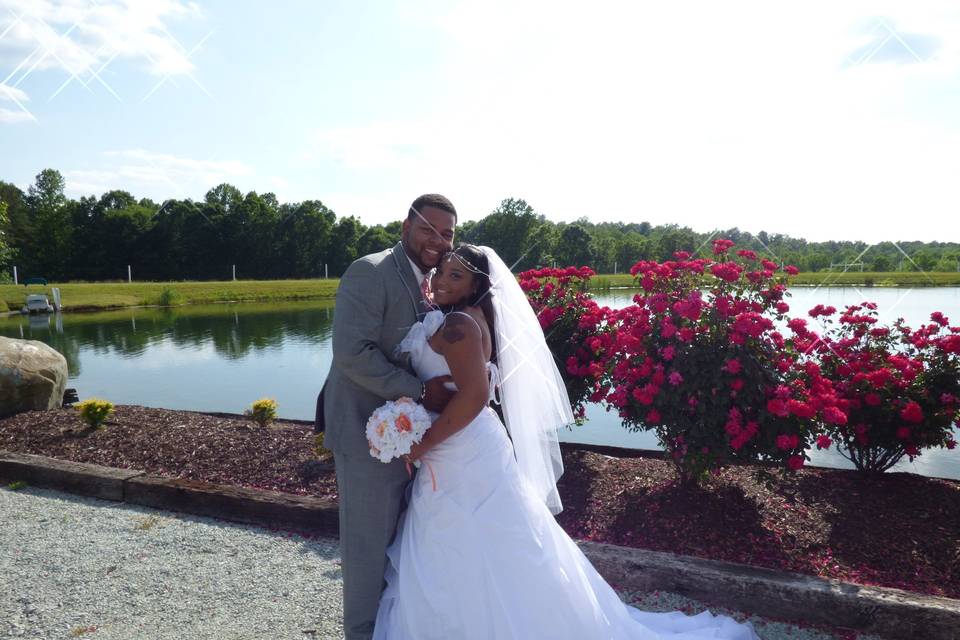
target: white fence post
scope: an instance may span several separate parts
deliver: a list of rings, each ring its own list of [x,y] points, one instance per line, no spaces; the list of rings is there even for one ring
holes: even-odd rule
[[[17,285],[18,283],[18,275],[17,266],[13,266],[13,276],[14,284]]]
[[[236,266],[234,263],[232,266],[232,280],[235,281],[236,281]]]
[[[128,275],[128,283],[132,283],[132,272],[131,265],[127,265]]]

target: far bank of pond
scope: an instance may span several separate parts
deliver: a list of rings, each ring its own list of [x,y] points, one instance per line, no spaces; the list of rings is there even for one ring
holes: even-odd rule
[[[170,308],[134,308],[103,312],[41,316],[15,316],[0,320],[0,335],[45,341],[67,357],[71,387],[77,388],[81,398],[103,397],[116,403],[215,412],[241,413],[253,400],[266,396],[278,399],[282,417],[307,420],[313,419],[315,399],[330,366],[333,301],[195,305]],[[942,311],[956,323],[960,318],[960,287],[929,289],[876,289],[867,291],[853,288],[792,289],[789,303],[798,316],[816,304],[844,305],[868,299],[878,303],[883,324],[902,316],[912,327],[929,320],[930,311]],[[658,449],[653,433],[626,431],[615,416],[595,405],[588,408],[588,424],[562,433],[565,441],[644,449]],[[960,454],[935,449],[897,467],[925,475],[960,479]],[[630,305],[634,290],[615,290],[597,295],[601,303],[613,306]],[[835,452],[810,452],[815,464],[844,467],[850,466]]]
[[[339,282],[338,278],[325,279],[252,281],[147,282],[50,283],[47,287],[32,284],[28,287],[0,283],[0,313],[7,310],[16,311],[23,306],[26,293],[48,292],[53,287],[60,288],[64,309],[68,311],[91,311],[142,306],[176,306],[191,304],[318,300],[333,299]],[[787,278],[790,286],[877,288],[900,287],[941,287],[960,286],[960,273],[893,272],[818,272],[801,274]],[[598,275],[590,281],[591,289],[598,291],[637,286],[634,278],[628,273]]]

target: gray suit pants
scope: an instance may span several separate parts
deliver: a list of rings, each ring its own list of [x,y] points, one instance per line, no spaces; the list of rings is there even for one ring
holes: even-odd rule
[[[365,452],[358,456],[335,452],[335,464],[339,497],[339,527],[342,564],[344,610],[344,631],[346,640],[369,640],[372,636],[379,601],[384,585],[384,576],[387,560],[385,552],[394,536],[399,515],[404,505],[404,495],[409,478],[403,462],[382,463]]]

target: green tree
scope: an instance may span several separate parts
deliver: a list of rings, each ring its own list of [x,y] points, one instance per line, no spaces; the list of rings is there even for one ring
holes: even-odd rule
[[[304,202],[281,206],[277,232],[277,264],[283,277],[319,277],[324,275],[324,264],[329,261],[328,253],[337,216],[319,200],[309,200]]]
[[[653,254],[653,258],[659,261],[675,260],[674,253],[678,251],[686,251],[692,253],[701,244],[691,230],[686,228],[680,228],[675,225],[669,225],[660,236],[656,239]]]
[[[115,190],[103,194],[99,199],[91,197],[81,197],[79,201],[68,201],[73,233],[70,273],[72,277],[85,280],[118,279],[126,277],[126,264],[134,267],[136,277],[140,277],[140,258],[137,251],[137,245],[148,227],[156,207],[142,204],[126,191]]]
[[[64,193],[65,181],[58,171],[51,169],[45,169],[36,176],[36,181],[28,190],[25,200],[31,227],[30,250],[32,260],[29,266],[41,275],[50,278],[65,279],[69,276],[67,267],[69,263],[73,229],[70,213]]]
[[[877,254],[874,258],[870,267],[871,271],[883,272],[890,271],[892,266],[890,258],[883,254]]]
[[[106,271],[100,278],[124,278],[128,264],[139,270],[139,243],[149,226],[154,210],[145,206],[135,203],[120,209],[110,209],[104,212],[98,231],[100,236],[109,242],[107,251],[101,264]]]
[[[579,224],[574,224],[565,227],[561,232],[555,250],[555,257],[558,266],[591,266],[593,262],[593,256],[591,250],[591,234]]]
[[[926,272],[934,270],[938,261],[938,257],[929,249],[924,249],[915,253],[911,256],[912,262],[909,267],[909,270],[914,271],[918,270]]]
[[[590,266],[598,273],[612,273],[616,262],[616,253],[618,244],[616,239],[608,233],[600,234],[594,231],[590,248],[590,252],[593,257],[593,261]]]
[[[4,281],[7,276],[7,270],[13,255],[13,251],[9,244],[7,239],[9,222],[8,213],[7,215],[8,206],[6,202],[0,200],[0,281]]]
[[[821,251],[817,251],[808,255],[806,260],[808,271],[815,272],[828,268],[831,263],[831,259],[830,254]]]
[[[617,271],[621,273],[628,273],[632,266],[641,260],[649,259],[647,241],[642,235],[636,234],[630,234],[618,244],[616,254]]]
[[[400,239],[402,232],[402,220],[397,220],[389,223],[384,226],[385,231],[392,237],[395,238],[394,244]]]
[[[960,266],[960,258],[950,255],[945,255],[938,260],[933,269],[936,272],[949,272],[960,271],[957,266]]]
[[[361,256],[382,251],[391,247],[396,243],[398,239],[389,234],[383,226],[379,225],[375,225],[366,229],[360,237],[358,241],[358,256]]]
[[[327,251],[330,276],[340,276],[353,261],[359,256],[358,249],[359,240],[363,232],[363,226],[355,216],[350,216],[339,220],[333,230],[330,244]]]
[[[244,277],[269,278],[275,267],[275,237],[279,213],[276,206],[276,197],[271,193],[259,195],[255,192],[250,192],[229,213],[232,223],[241,225],[238,234],[236,264],[243,265]]]
[[[367,227],[355,218],[340,219],[318,200],[281,204],[273,193],[242,193],[237,187],[223,182],[209,190],[201,201],[167,199],[160,204],[122,190],[110,190],[98,197],[65,198],[63,177],[54,169],[45,169],[25,193],[15,185],[0,180],[0,199],[6,214],[0,226],[0,270],[16,264],[23,275],[96,280],[125,278],[127,263],[132,265],[136,279],[200,279],[229,278],[231,264],[236,264],[239,278],[315,277],[323,274],[326,263],[332,276],[338,276],[355,257],[394,245],[401,232],[401,221]],[[457,240],[493,246],[516,270],[546,265],[588,264],[600,272],[625,272],[640,259],[672,260],[676,251],[698,249],[700,256],[709,255],[712,237],[725,237],[772,260],[798,266],[804,272],[816,272],[863,256],[867,270],[956,271],[960,245],[955,242],[882,242],[870,247],[859,241],[811,242],[762,230],[755,236],[736,227],[704,234],[673,224],[654,226],[647,222],[591,222],[584,217],[569,224],[552,223],[520,198],[506,198],[486,217],[458,225]]]
[[[25,196],[22,190],[13,184],[0,181],[0,201],[6,203],[8,220],[6,228],[6,240],[11,249],[18,260],[24,259],[25,247],[32,237],[32,233],[24,200]]]
[[[474,225],[462,225],[459,231],[462,240],[470,243],[489,246],[496,250],[505,263],[515,270],[525,270],[540,264],[545,254],[549,252],[549,224],[542,215],[538,215],[524,199],[509,198],[502,201],[493,212]]]
[[[244,199],[242,192],[234,186],[227,183],[222,183],[208,191],[205,195],[204,200],[207,204],[218,205],[222,207],[228,212],[240,205]]]
[[[202,263],[210,265],[209,247],[203,241],[203,235],[197,230],[206,230],[211,223],[198,204],[190,200],[167,200],[152,214],[150,227],[138,241],[140,271],[145,279],[161,280],[202,279],[206,274],[197,272],[197,266]],[[226,277],[221,266],[219,277]]]

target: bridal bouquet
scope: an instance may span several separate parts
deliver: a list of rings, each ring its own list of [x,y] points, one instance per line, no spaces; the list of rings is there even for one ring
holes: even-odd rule
[[[413,444],[419,443],[432,422],[425,408],[408,397],[402,397],[394,401],[389,401],[374,411],[366,424],[366,434],[370,447],[370,455],[385,463],[409,453]]]

